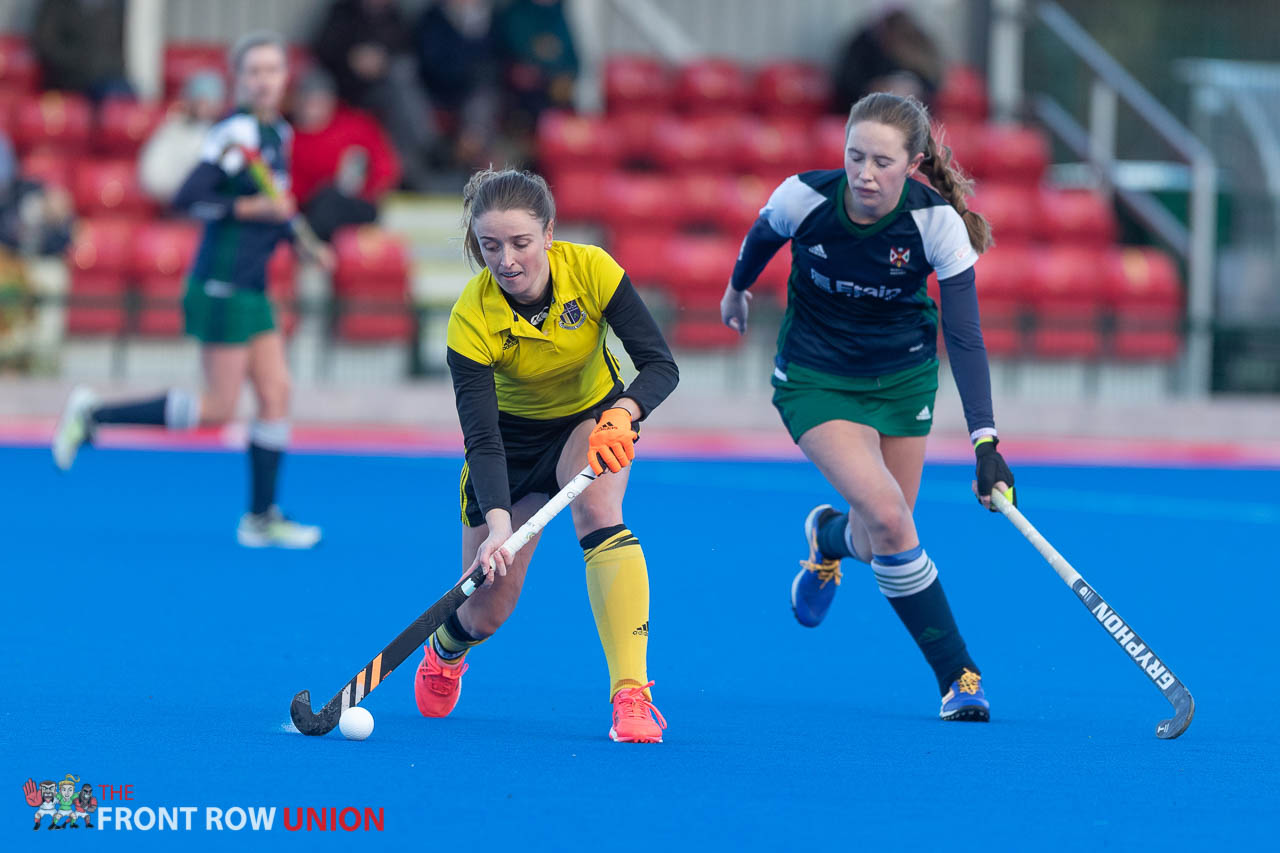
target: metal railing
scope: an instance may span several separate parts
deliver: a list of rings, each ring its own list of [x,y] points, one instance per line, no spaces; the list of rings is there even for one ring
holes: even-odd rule
[[[1055,2],[1039,2],[1033,9],[1034,17],[1066,46],[1092,75],[1087,128],[1049,95],[1033,95],[1028,104],[1035,116],[1071,150],[1089,163],[1102,183],[1132,215],[1186,264],[1188,285],[1188,338],[1181,385],[1184,393],[1206,395],[1211,388],[1214,311],[1217,185],[1217,166],[1209,149]],[[1122,102],[1190,169],[1190,224],[1185,226],[1148,193],[1125,187],[1116,155],[1118,108]]]

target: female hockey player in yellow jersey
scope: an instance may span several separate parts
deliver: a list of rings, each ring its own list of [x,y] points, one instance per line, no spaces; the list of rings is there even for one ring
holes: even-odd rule
[[[474,175],[464,191],[465,248],[469,257],[484,269],[467,283],[449,318],[447,355],[466,450],[460,492],[464,572],[494,563],[488,581],[427,641],[415,682],[417,704],[424,717],[446,717],[457,704],[468,649],[497,632],[516,606],[538,537],[509,559],[499,546],[586,463],[602,476],[571,504],[572,521],[584,552],[589,597],[608,665],[613,713],[610,737],[619,742],[661,742],[665,722],[652,704],[646,666],[649,591],[647,569],[639,542],[623,522],[622,503],[634,454],[634,426],[671,392],[679,379],[676,365],[661,333],[622,268],[601,248],[553,240],[555,202],[544,179],[526,172],[485,170]],[[624,390],[616,360],[604,342],[607,327],[617,334],[639,373]]]

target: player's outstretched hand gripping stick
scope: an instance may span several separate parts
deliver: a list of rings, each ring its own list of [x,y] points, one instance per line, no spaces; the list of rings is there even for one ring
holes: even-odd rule
[[[1167,665],[1103,599],[1005,496],[993,489],[991,495],[992,503],[1025,536],[1063,580],[1073,590],[1103,628],[1161,691],[1174,708],[1174,718],[1161,721],[1156,728],[1157,736],[1164,739],[1175,739],[1188,728],[1194,715],[1195,705],[1192,695]]]
[[[333,696],[317,713],[313,713],[309,690],[302,690],[294,696],[290,710],[292,721],[296,728],[305,735],[324,735],[336,728],[343,711],[360,703],[382,680],[419,647],[484,583],[485,567],[478,567],[421,615],[392,641]],[[597,478],[588,465],[504,542],[501,548],[510,559]]]

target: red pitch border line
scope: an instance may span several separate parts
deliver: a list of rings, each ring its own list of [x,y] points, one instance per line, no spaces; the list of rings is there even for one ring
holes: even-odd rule
[[[1280,441],[1241,444],[1169,440],[1095,439],[1014,439],[1005,442],[1011,460],[1034,464],[1100,465],[1170,467],[1280,468]],[[455,456],[460,453],[461,435],[457,430],[392,427],[305,424],[293,427],[291,452],[424,456]],[[655,458],[706,458],[732,460],[796,460],[803,457],[783,431],[725,434],[652,428],[643,435],[643,454]],[[106,448],[220,451],[240,450],[245,446],[246,428],[242,423],[218,429],[202,429],[184,433],[168,433],[153,429],[117,427],[102,432],[97,445]],[[0,421],[0,445],[28,447],[49,445],[54,426],[53,420]],[[936,436],[930,440],[928,459],[939,462],[969,462],[973,457],[967,439]]]

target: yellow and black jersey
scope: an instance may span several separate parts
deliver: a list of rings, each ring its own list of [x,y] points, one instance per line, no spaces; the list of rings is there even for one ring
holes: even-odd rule
[[[453,381],[471,481],[482,510],[510,506],[511,496],[507,473],[507,445],[520,443],[523,436],[546,435],[546,426],[575,423],[604,401],[624,395],[636,401],[645,416],[666,397],[679,381],[677,367],[658,327],[621,267],[602,248],[558,241],[547,251],[550,270],[550,303],[540,325],[535,325],[515,308],[487,268],[469,280],[450,315],[447,337],[447,360]],[[616,359],[606,346],[606,329],[614,330],[639,372],[624,392]]]

